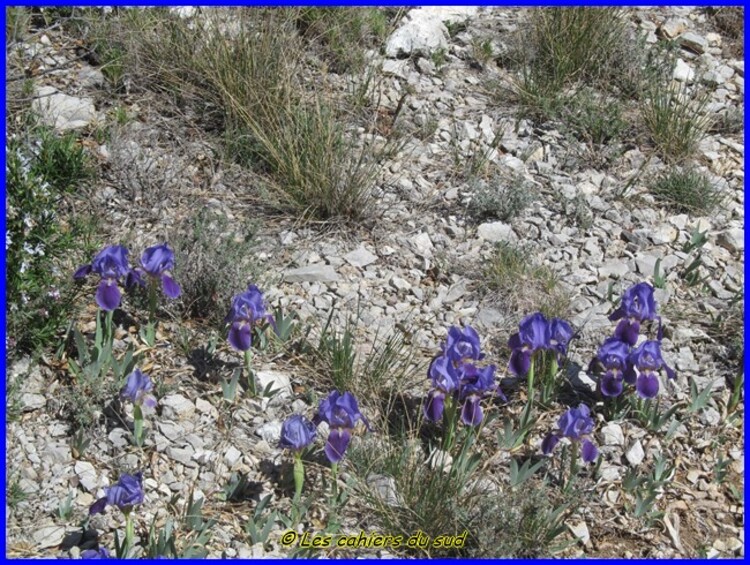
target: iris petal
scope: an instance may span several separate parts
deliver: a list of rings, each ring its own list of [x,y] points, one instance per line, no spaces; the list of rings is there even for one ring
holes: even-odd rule
[[[609,397],[616,397],[620,395],[623,389],[622,378],[619,378],[610,372],[608,372],[600,379],[600,387],[603,395]]]
[[[509,369],[515,376],[523,376],[528,373],[530,366],[530,352],[516,349],[512,351],[509,363]]]
[[[91,263],[80,267],[76,270],[73,276],[74,279],[79,280],[86,277],[87,275],[91,273],[92,269]]]
[[[559,441],[559,436],[552,434],[548,434],[545,438],[542,443],[542,451],[545,455],[549,455],[554,449]]]
[[[98,286],[95,299],[100,308],[106,311],[113,311],[120,305],[121,297],[120,291],[115,281],[108,279],[103,279]]]
[[[581,454],[584,462],[588,463],[593,462],[597,458],[598,454],[598,449],[589,439],[583,439],[581,447]]]
[[[166,296],[174,299],[179,297],[181,293],[181,289],[179,285],[167,274],[163,274],[161,277],[162,281],[163,289]]]
[[[106,496],[99,499],[94,503],[91,506],[89,510],[89,514],[92,515],[98,514],[103,512],[107,504],[108,497]]]
[[[347,429],[332,429],[329,435],[325,447],[325,453],[331,463],[337,463],[342,459],[351,439],[351,432]]]
[[[427,419],[433,422],[437,422],[442,419],[444,408],[444,401],[445,395],[441,392],[433,389],[428,395],[424,408],[424,414]]]
[[[469,426],[476,426],[480,424],[483,418],[483,412],[481,406],[479,397],[472,395],[466,399],[463,405],[461,416],[463,423]]]
[[[645,372],[639,375],[636,382],[636,391],[641,398],[653,398],[658,394],[659,388],[659,380],[657,374]]]
[[[252,338],[250,326],[245,323],[236,322],[231,325],[228,335],[228,341],[234,348],[240,351],[246,351],[250,349],[252,342]]]

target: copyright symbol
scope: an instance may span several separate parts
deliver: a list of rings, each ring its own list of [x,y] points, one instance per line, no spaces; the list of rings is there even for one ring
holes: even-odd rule
[[[283,546],[289,546],[293,544],[297,540],[297,536],[296,532],[292,530],[288,530],[288,531],[284,533],[281,537],[280,541]]]

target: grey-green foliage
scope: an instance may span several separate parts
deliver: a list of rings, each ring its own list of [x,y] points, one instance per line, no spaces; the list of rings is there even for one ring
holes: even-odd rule
[[[496,219],[507,222],[519,216],[535,199],[535,192],[531,184],[519,174],[513,174],[507,177],[496,172],[488,178],[475,177],[470,184],[472,193],[469,209],[470,214],[479,220],[490,219]]]
[[[244,290],[248,280],[256,280],[256,266],[252,261],[256,223],[250,218],[232,224],[223,213],[204,206],[183,221],[172,241],[176,259],[175,278],[181,284],[182,292],[179,303],[182,315],[190,318],[203,320],[209,325],[223,330],[223,321],[229,309],[233,295]]]

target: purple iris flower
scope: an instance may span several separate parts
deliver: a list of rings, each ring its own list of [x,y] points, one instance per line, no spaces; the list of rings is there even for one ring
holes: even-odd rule
[[[129,400],[135,405],[144,405],[154,409],[157,403],[156,398],[150,393],[153,389],[153,384],[148,376],[140,371],[139,369],[135,369],[128,377],[125,385],[120,393],[121,399]]]
[[[283,448],[287,448],[299,452],[310,445],[315,439],[317,431],[315,425],[305,417],[299,414],[294,414],[284,421],[281,430],[281,436],[279,446]]]
[[[653,287],[647,283],[643,282],[630,287],[623,295],[621,304],[608,318],[613,321],[620,320],[616,328],[614,336],[632,346],[637,342],[640,326],[643,321],[657,319],[656,306]]]
[[[637,379],[635,384],[638,395],[643,398],[653,398],[658,394],[659,388],[658,370],[664,369],[669,379],[674,379],[676,376],[674,370],[665,363],[661,355],[659,342],[652,340],[644,342],[630,353],[629,361],[638,371]]]
[[[81,551],[80,556],[81,559],[105,559],[110,557],[107,549],[103,546],[99,546],[98,549],[88,549]]]
[[[79,280],[94,272],[100,276],[101,280],[98,286],[95,298],[97,303],[102,310],[113,311],[121,304],[121,293],[118,286],[119,279],[127,276],[131,272],[129,267],[127,258],[128,252],[126,248],[118,245],[106,247],[96,255],[92,263],[79,267],[73,275],[74,279]]]
[[[427,400],[424,406],[424,413],[426,418],[431,421],[436,422],[442,418],[446,397],[458,391],[461,378],[453,362],[444,354],[433,359],[428,370],[428,376],[431,380],[433,385],[432,389],[428,394]]]
[[[636,383],[636,375],[633,367],[629,360],[630,346],[616,337],[611,337],[604,341],[595,357],[589,366],[592,372],[597,368],[603,368],[604,373],[600,378],[600,388],[603,396],[614,397],[619,396],[623,389],[623,381],[631,385]]]
[[[143,503],[145,495],[142,484],[142,473],[140,472],[133,475],[125,474],[121,475],[119,480],[115,485],[105,488],[105,496],[96,501],[90,508],[89,513],[91,515],[102,513],[108,505],[117,506],[123,513],[128,514],[134,505]]]
[[[588,463],[594,461],[598,455],[598,449],[587,437],[593,432],[594,424],[590,414],[590,409],[585,404],[581,404],[576,408],[572,408],[565,412],[560,418],[558,422],[558,430],[548,435],[542,442],[542,451],[545,455],[549,455],[555,448],[561,437],[568,437],[573,443],[581,445],[581,455],[584,461]]]
[[[511,335],[508,344],[512,350],[509,365],[509,369],[514,375],[519,376],[525,375],[529,370],[531,362],[531,357],[537,350],[549,348],[550,342],[550,327],[545,317],[540,313],[536,313],[524,318],[519,325],[519,332]]]
[[[144,273],[151,278],[155,280],[160,279],[162,283],[162,287],[166,296],[170,298],[178,298],[181,293],[180,287],[173,279],[171,273],[174,268],[174,253],[165,242],[164,244],[153,246],[145,250],[141,258],[141,266],[133,270],[128,278],[128,286],[134,283],[145,285],[140,273]]]
[[[484,357],[480,350],[480,339],[478,334],[472,327],[468,326],[462,330],[457,327],[450,327],[446,344],[442,347],[443,353],[453,362],[461,362],[467,359],[480,360]]]
[[[351,434],[356,424],[360,420],[364,423],[368,430],[370,429],[369,423],[359,410],[357,402],[354,396],[348,392],[341,394],[334,389],[320,404],[319,409],[313,420],[316,425],[323,421],[328,423],[330,430],[325,447],[325,453],[331,463],[337,463],[342,459],[351,439]]]
[[[481,422],[483,418],[483,412],[481,407],[480,400],[488,393],[495,393],[501,397],[505,402],[507,399],[494,381],[494,373],[496,369],[495,365],[490,365],[481,369],[467,363],[460,367],[459,371],[461,375],[460,398],[464,403],[462,408],[461,417],[464,424],[471,426],[478,426]]]
[[[263,295],[257,286],[251,284],[246,291],[234,297],[230,311],[226,319],[231,325],[228,336],[228,340],[233,347],[240,351],[246,351],[250,349],[252,342],[252,327],[259,321],[265,319],[272,323],[273,319],[266,311]]]
[[[573,330],[568,322],[554,317],[549,323],[550,329],[550,344],[551,348],[556,350],[561,356],[567,355],[567,347],[574,334]]]
[[[530,368],[532,355],[540,350],[548,350],[557,352],[558,356],[563,356],[567,354],[567,347],[574,334],[570,325],[563,320],[555,318],[548,321],[542,313],[538,312],[524,318],[519,325],[519,332],[511,335],[508,344],[512,351],[509,363],[509,371],[519,377],[527,374]]]

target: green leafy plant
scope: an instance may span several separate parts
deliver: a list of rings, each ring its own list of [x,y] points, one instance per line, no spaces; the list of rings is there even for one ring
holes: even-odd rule
[[[265,511],[273,495],[269,494],[262,498],[255,507],[252,517],[246,522],[245,531],[251,544],[263,543],[267,543],[269,535],[278,518],[277,511],[265,512]]]
[[[695,413],[705,408],[710,400],[713,387],[713,381],[706,386],[703,390],[699,391],[695,379],[689,377],[690,387],[690,402],[687,407],[688,413]]]
[[[516,459],[511,459],[510,466],[510,484],[512,488],[517,487],[524,483],[528,479],[540,468],[547,462],[543,458],[532,465],[532,459],[528,459],[519,467],[518,463]]]
[[[72,316],[76,295],[72,281],[66,272],[71,268],[70,257],[76,255],[82,247],[86,253],[92,244],[93,219],[84,221],[66,211],[63,201],[72,195],[79,184],[89,176],[88,160],[78,142],[70,135],[60,138],[26,118],[24,132],[11,134],[6,143],[6,309],[9,344],[8,350],[20,353],[29,352],[45,346],[58,337],[58,333]]]

